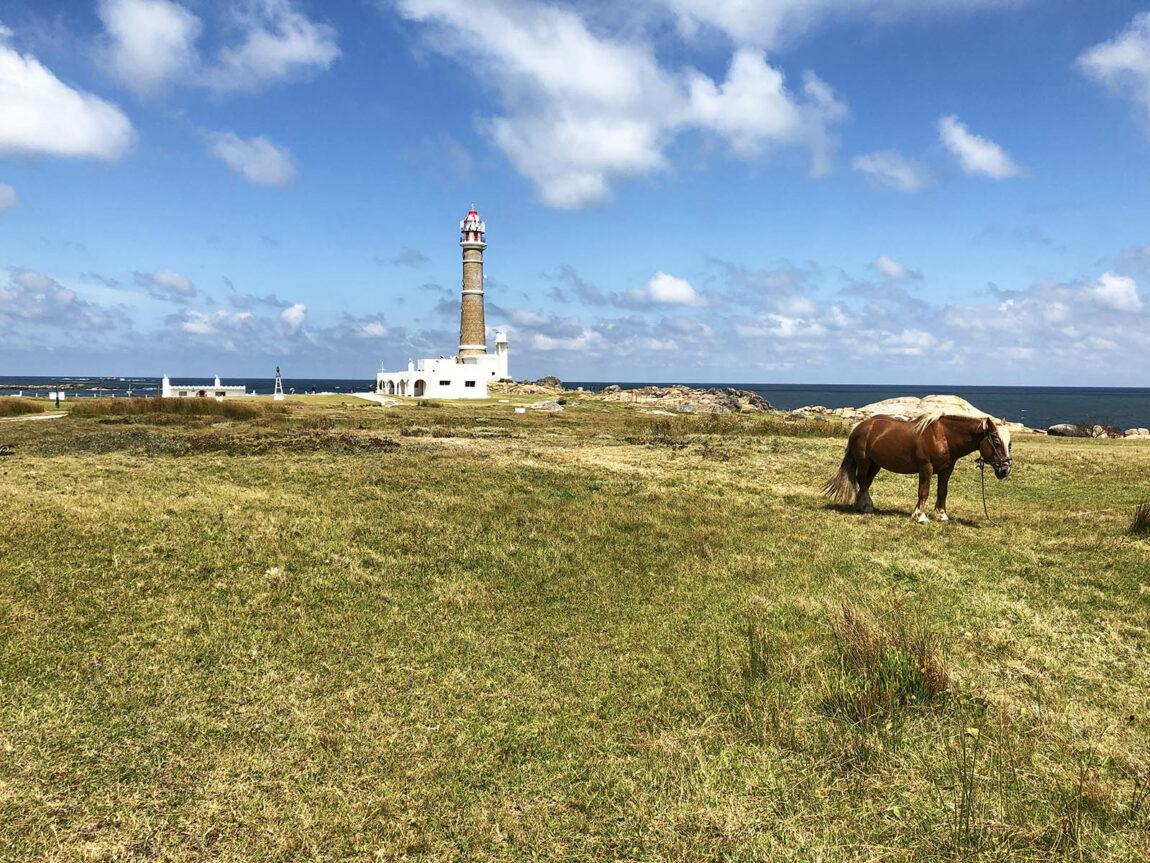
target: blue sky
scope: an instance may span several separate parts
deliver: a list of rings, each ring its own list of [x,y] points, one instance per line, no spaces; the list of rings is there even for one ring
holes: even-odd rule
[[[1150,3],[1041,0],[588,0],[582,3],[442,0],[7,0],[0,8],[0,375],[79,374],[263,375],[278,364],[291,376],[370,377],[376,368],[452,352],[457,343],[460,266],[457,224],[473,201],[488,224],[487,323],[508,332],[516,378],[555,374],[570,380],[1122,385],[1146,386],[1150,350]]]

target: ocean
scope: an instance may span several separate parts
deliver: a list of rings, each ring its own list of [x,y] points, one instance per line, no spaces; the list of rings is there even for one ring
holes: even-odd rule
[[[1150,388],[1028,387],[1006,387],[939,385],[827,385],[712,382],[690,384],[699,387],[733,387],[756,392],[778,409],[791,410],[813,404],[828,407],[856,407],[888,398],[907,395],[952,394],[960,396],[986,412],[1041,429],[1062,422],[1112,425],[1121,428],[1150,427]],[[159,389],[159,379],[152,377],[66,377],[0,376],[0,395],[10,395],[34,387],[53,390],[58,382],[66,387],[68,397],[122,396],[153,397]],[[370,390],[374,379],[283,378],[284,391],[344,393]],[[254,394],[272,394],[274,380],[266,378],[222,378],[222,384],[243,385]],[[566,386],[598,391],[613,382],[565,381]],[[619,385],[627,389],[669,383],[618,381]],[[171,378],[173,384],[204,383],[208,378]]]

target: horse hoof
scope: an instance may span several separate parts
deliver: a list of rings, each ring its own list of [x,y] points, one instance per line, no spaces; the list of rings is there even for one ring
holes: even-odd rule
[[[913,520],[914,520],[919,524],[927,524],[929,520],[928,516],[924,513],[918,513],[912,516]]]
[[[935,515],[940,522],[948,522],[950,517],[944,512],[939,512]]]

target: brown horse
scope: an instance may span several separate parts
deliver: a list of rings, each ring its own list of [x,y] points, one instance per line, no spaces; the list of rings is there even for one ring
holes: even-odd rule
[[[921,524],[929,521],[925,511],[933,473],[939,477],[935,514],[941,522],[949,520],[945,510],[948,482],[956,462],[977,449],[985,461],[991,464],[998,479],[1006,479],[1012,468],[1010,434],[1005,425],[988,416],[948,415],[932,413],[915,420],[905,420],[885,415],[877,415],[861,422],[852,430],[839,471],[824,487],[823,493],[835,502],[847,504],[853,496],[856,510],[867,513],[875,511],[869,489],[880,468],[903,474],[919,474],[918,501],[911,517]]]

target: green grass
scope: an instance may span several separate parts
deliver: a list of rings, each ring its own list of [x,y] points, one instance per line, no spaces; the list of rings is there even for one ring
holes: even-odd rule
[[[158,425],[107,413],[8,426],[17,454],[0,461],[5,520],[0,580],[0,858],[18,860],[722,860],[1142,860],[1149,853],[1150,539],[1129,533],[1132,511],[1147,494],[1150,447],[1140,442],[1016,438],[1012,478],[987,487],[996,529],[983,521],[976,470],[962,462],[951,483],[950,524],[911,524],[915,480],[881,473],[872,490],[879,512],[867,517],[829,507],[817,492],[842,459],[843,431],[766,416],[662,417],[573,397],[562,414],[513,413],[526,399],[389,408],[337,399],[288,401],[286,412]]]

